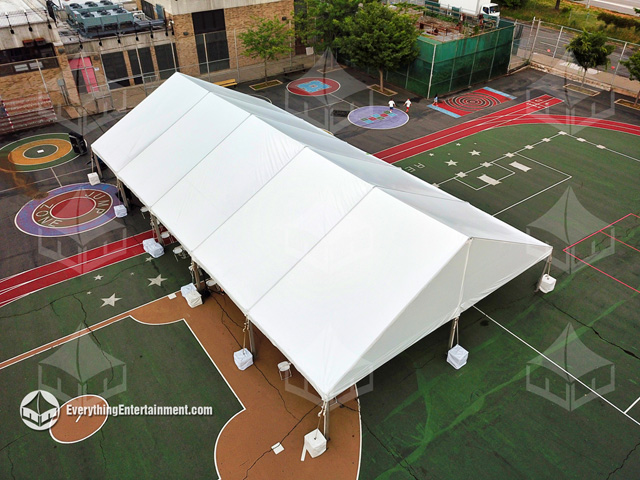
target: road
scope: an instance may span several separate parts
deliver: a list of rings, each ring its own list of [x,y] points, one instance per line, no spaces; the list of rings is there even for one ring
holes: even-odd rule
[[[635,16],[634,8],[640,8],[640,0],[615,0],[611,1],[607,0],[586,0],[582,3],[588,5],[605,9],[616,12],[630,14]]]

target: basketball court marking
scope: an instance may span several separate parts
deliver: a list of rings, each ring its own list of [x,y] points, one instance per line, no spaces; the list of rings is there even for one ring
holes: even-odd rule
[[[630,420],[637,425],[640,426],[640,421],[637,420],[629,415],[610,401],[601,395],[574,375],[552,360],[530,344],[511,331],[474,305],[473,308],[481,314],[525,345],[552,364],[561,371],[579,383],[584,387]]]
[[[601,233],[619,243],[639,253],[640,253],[640,249],[630,245],[606,233],[604,230],[614,226],[621,221],[632,216],[640,220],[640,216],[630,213],[597,231],[589,235],[575,243],[564,248],[563,251],[574,258],[608,277],[613,280],[621,284],[639,294],[640,290],[631,286],[612,275],[571,253],[571,248],[596,235]]]
[[[28,172],[37,171],[64,164],[74,159],[78,156],[73,150],[68,134],[64,133],[50,133],[30,136],[8,144],[0,148],[0,168],[7,171]]]
[[[28,183],[21,184],[21,185],[8,188],[4,189],[5,190],[0,190],[0,194],[8,192],[14,190],[23,188],[40,183],[46,182],[53,179],[58,179],[66,176],[73,175],[77,173],[90,171],[93,169],[89,166],[84,168],[70,172],[66,173],[56,174],[55,177],[48,177]]]
[[[488,87],[487,87],[452,97],[438,103],[438,105],[429,105],[430,108],[458,119],[462,116],[479,111],[483,109],[492,107],[517,98],[510,95]]]
[[[317,77],[304,77],[288,83],[286,87],[289,92],[295,95],[304,96],[322,96],[336,92],[340,89],[340,83],[332,79],[324,77],[325,78]]]
[[[64,185],[50,191],[44,199],[34,199],[26,203],[15,216],[15,223],[17,228],[28,235],[44,237],[54,237],[74,235],[100,227],[116,218],[114,207],[121,204],[117,197],[117,188],[109,184],[90,185],[89,183]]]
[[[364,106],[351,111],[348,116],[349,122],[358,127],[370,129],[392,129],[400,127],[407,123],[409,119],[408,115],[397,108],[392,111],[387,106]]]

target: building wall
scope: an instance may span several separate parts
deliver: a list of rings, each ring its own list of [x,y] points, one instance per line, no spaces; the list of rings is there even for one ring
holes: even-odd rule
[[[288,18],[284,22],[288,23],[291,18],[293,10],[293,0],[284,0],[279,2],[260,5],[256,5],[239,8],[229,8],[225,10],[225,23],[227,31],[227,38],[230,54],[230,68],[234,68],[263,63],[261,59],[253,59],[242,54],[244,50],[243,46],[238,34],[245,31],[254,26],[255,22],[254,17],[271,19],[275,17],[280,19],[284,17]],[[236,55],[236,46],[237,48],[237,58]]]
[[[165,10],[168,14],[175,15],[188,14],[192,13],[212,10],[236,8],[249,7],[253,7],[273,3],[280,3],[284,0],[148,0],[150,3],[163,6]]]

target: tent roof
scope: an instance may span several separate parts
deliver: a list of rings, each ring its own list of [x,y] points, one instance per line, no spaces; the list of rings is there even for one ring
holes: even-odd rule
[[[551,253],[550,247],[441,190],[342,141],[299,118],[260,99],[179,74],[174,75],[92,145],[94,151],[150,209],[198,263],[223,287],[226,293],[297,368],[327,401],[397,354]]]

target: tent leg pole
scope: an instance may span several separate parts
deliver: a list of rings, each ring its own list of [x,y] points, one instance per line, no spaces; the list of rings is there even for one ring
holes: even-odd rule
[[[249,331],[249,335],[250,351],[254,357],[254,360],[256,357],[256,353],[255,342],[253,326],[252,321],[248,320]]]
[[[197,290],[200,292],[202,289],[201,285],[202,281],[200,277],[200,275],[198,265],[195,261],[192,260],[191,265],[193,271],[195,283]]]
[[[449,340],[449,345],[448,349],[450,350],[454,345],[454,340],[458,330],[458,325],[459,317],[456,317],[456,318],[452,320],[451,330]]]
[[[103,176],[103,173],[101,168],[100,165],[99,159],[91,151],[91,162],[92,170],[93,172],[94,163],[95,161],[95,166],[100,179],[102,180]]]
[[[164,241],[161,237],[158,224],[156,217],[152,214],[150,212],[151,225],[153,229],[158,242],[164,247]]]
[[[120,179],[117,179],[117,188],[122,198],[123,205],[128,209],[130,208],[129,202],[126,196],[125,188]]]
[[[329,402],[325,402],[324,417],[323,433],[325,437],[325,438],[328,442],[330,438],[329,432],[330,428],[330,409]]]

